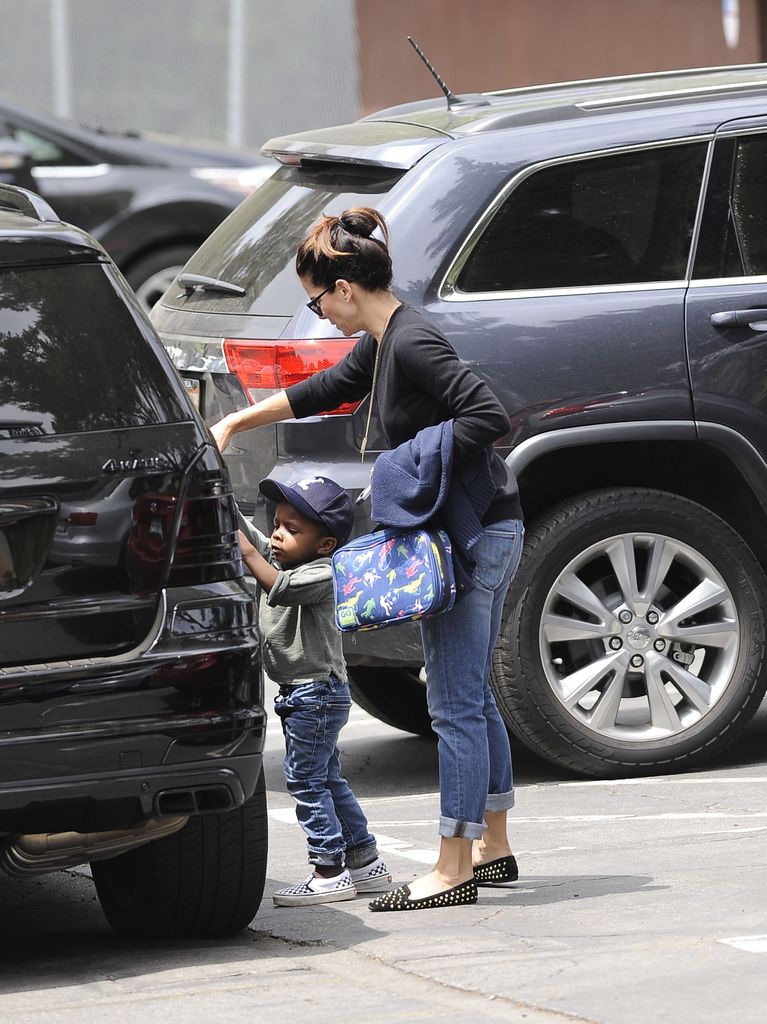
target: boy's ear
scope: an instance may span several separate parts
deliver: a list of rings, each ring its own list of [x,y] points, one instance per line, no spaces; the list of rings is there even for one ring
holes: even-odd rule
[[[334,551],[337,546],[337,539],[328,535],[321,537],[317,549],[317,553],[321,555],[329,555]]]

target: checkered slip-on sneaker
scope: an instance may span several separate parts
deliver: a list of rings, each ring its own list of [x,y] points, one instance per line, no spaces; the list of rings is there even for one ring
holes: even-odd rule
[[[381,858],[377,857],[374,861],[360,868],[350,868],[349,873],[358,893],[369,892],[383,892],[389,889],[393,880],[391,872]]]
[[[353,899],[357,896],[357,891],[348,870],[344,870],[341,874],[328,878],[323,878],[312,873],[301,883],[278,890],[273,895],[273,901],[276,906],[287,906],[291,907],[318,904],[323,904]]]

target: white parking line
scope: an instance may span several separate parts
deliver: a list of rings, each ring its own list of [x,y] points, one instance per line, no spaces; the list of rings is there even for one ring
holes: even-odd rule
[[[741,813],[719,812],[699,812],[693,813],[670,812],[659,814],[637,815],[631,814],[573,815],[527,817],[513,816],[513,824],[526,823],[587,822],[592,823],[618,821],[649,822],[656,821],[719,820],[736,819],[762,819],[767,818],[767,812],[745,812]]]
[[[754,833],[767,831],[767,826],[759,826],[740,828],[736,826],[731,826],[727,829],[710,831],[699,833],[700,836],[727,835],[733,836],[740,835],[747,833]]]
[[[371,827],[375,832],[377,845],[380,852],[420,863],[433,865],[438,857],[438,850],[434,848],[419,848],[412,841],[398,838],[378,831],[380,823],[370,822]],[[268,817],[275,822],[292,825],[296,823],[294,808],[280,808],[268,811]],[[575,850],[576,846],[560,846],[543,850],[517,850],[518,855],[523,856],[532,855],[541,856],[553,853]],[[423,820],[404,822],[387,822],[386,825],[407,825],[436,826],[438,821]]]
[[[379,850],[388,854],[392,854],[421,863],[433,864],[437,858],[437,851],[433,849],[418,849],[413,842],[382,834],[376,831],[376,840]],[[268,811],[268,817],[273,821],[283,824],[290,824],[295,825],[296,821],[294,808],[280,808]]]
[[[516,856],[541,856],[559,852],[573,851],[579,848],[575,846],[560,846],[541,850],[514,850]]]
[[[439,790],[433,792],[414,794],[404,794],[397,796],[392,796],[370,797],[364,799],[364,803],[366,807],[371,804],[382,802],[391,803],[395,802],[424,800],[428,799],[433,800],[438,800],[440,796]]]
[[[401,819],[403,820],[369,821],[370,826],[377,828],[384,827],[388,828],[395,827],[403,827],[436,826],[440,823],[438,819]]]
[[[375,829],[376,841],[379,851],[423,863],[434,864],[438,857],[438,849],[430,849],[416,848],[413,843],[387,835],[381,833]],[[542,850],[516,850],[516,856],[541,856],[559,852],[570,851],[578,848],[574,846],[561,846]]]
[[[717,941],[723,944],[729,945],[742,951],[753,953],[767,953],[767,934],[744,936],[725,939]]]
[[[376,832],[376,843],[380,853],[391,854],[421,863],[433,865],[436,861],[438,854],[435,849],[420,849],[415,847],[413,843]]]
[[[291,807],[292,808],[283,808],[271,810],[268,811],[268,817],[277,822],[295,824],[296,822],[296,816],[295,809]]]
[[[723,784],[767,784],[767,777],[744,777],[692,779],[673,777],[633,779],[624,779],[608,781],[601,780],[555,783],[536,783],[519,788],[525,790],[540,788],[589,787],[636,786],[649,785],[698,785]],[[440,795],[439,791],[393,796],[370,797],[365,799],[365,805],[384,801],[388,803],[397,801],[438,799]],[[515,820],[521,820],[512,811]]]
[[[648,777],[629,779],[601,780],[590,780],[556,783],[557,787],[604,787],[627,786],[663,785],[692,785],[741,784],[762,784],[767,783],[767,777],[753,776],[690,778],[681,776],[663,776],[659,777]]]
[[[668,812],[664,813],[643,815],[626,813],[586,815],[511,816],[511,825],[537,823],[578,822],[594,823],[618,821],[634,821],[639,822],[652,821],[695,820],[760,819],[767,818],[767,812]],[[438,825],[438,819],[398,819],[392,820],[369,821],[372,828],[410,827],[422,825]]]
[[[667,813],[641,815],[633,814],[571,815],[513,816],[513,824],[557,823],[561,822],[594,823],[619,821],[642,822],[669,821],[704,821],[758,819],[767,819],[767,812],[665,812]],[[373,829],[400,827],[436,826],[439,819],[398,819],[396,820],[370,820],[370,825]],[[270,819],[284,823],[296,821],[293,808],[281,808],[268,811]],[[767,830],[766,826],[739,830],[743,832]],[[726,829],[724,833],[703,833],[706,834],[725,834],[732,831]]]

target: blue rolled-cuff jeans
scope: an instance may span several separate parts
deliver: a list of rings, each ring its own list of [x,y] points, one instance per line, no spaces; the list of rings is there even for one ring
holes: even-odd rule
[[[367,820],[347,781],[342,776],[338,745],[339,732],[350,716],[351,698],[348,684],[331,675],[330,680],[281,687],[275,701],[275,710],[281,721],[286,747],[284,770],[287,788],[295,801],[297,819],[306,835],[310,863],[322,866],[360,867],[376,859],[377,853],[375,837],[369,832]]]
[[[491,524],[470,551],[477,564],[473,575],[474,588],[448,611],[420,622],[426,664],[428,708],[438,740],[440,792],[440,836],[479,839],[487,828],[483,812],[509,809],[514,803],[512,767],[508,734],[489,686],[491,660],[499,630],[505,597],[521,556],[524,534],[522,521],[514,519]]]

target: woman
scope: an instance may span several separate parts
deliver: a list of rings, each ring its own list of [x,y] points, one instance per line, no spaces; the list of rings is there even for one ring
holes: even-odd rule
[[[286,419],[304,417],[368,395],[375,379],[375,401],[388,442],[393,448],[411,440],[423,429],[452,420],[454,474],[486,459],[490,478],[489,498],[481,521],[484,531],[469,553],[476,567],[465,593],[450,611],[420,622],[426,665],[428,707],[438,739],[441,805],[439,857],[432,872],[371,902],[372,910],[407,910],[476,902],[478,884],[516,880],[518,870],[507,839],[507,811],[513,804],[511,757],[507,734],[488,684],[490,663],[499,628],[504,598],[521,553],[523,533],[516,481],[491,444],[510,429],[507,415],[488,387],[459,360],[451,345],[429,322],[391,293],[392,269],[385,220],[373,209],[353,207],[339,217],[323,217],[299,247],[295,266],[312,312],[328,320],[346,337],[365,331],[350,353],[339,363],[282,392],[224,418],[212,430],[222,452],[236,432]],[[384,239],[371,237],[378,228]]]

